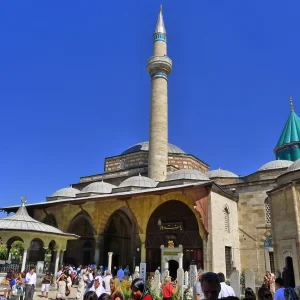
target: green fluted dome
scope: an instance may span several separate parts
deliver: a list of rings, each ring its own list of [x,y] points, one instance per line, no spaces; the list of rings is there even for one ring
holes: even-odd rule
[[[282,132],[279,140],[274,151],[277,159],[294,161],[300,158],[300,119],[296,113],[292,110]]]

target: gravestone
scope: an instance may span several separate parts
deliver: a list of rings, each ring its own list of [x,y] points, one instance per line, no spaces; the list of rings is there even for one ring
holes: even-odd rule
[[[196,265],[190,265],[189,270],[189,287],[193,288],[196,283],[198,279],[198,274]]]
[[[160,274],[159,270],[156,270],[154,274],[154,277],[152,285],[153,290],[154,294],[158,297],[160,296],[161,282]]]
[[[139,266],[136,266],[135,269],[135,271],[133,275],[133,280],[140,277],[139,272]]]
[[[235,270],[231,273],[230,278],[230,285],[233,289],[236,295],[236,297],[240,298],[240,275],[238,270]]]
[[[255,277],[254,272],[250,269],[246,269],[244,273],[245,275],[245,288],[251,288],[254,292],[255,290]]]
[[[189,277],[189,272],[187,271],[185,271],[184,276],[184,285],[187,286],[189,285],[189,279],[188,281]]]
[[[183,298],[183,293],[184,277],[184,270],[182,268],[178,268],[177,271],[177,284],[178,282],[179,293],[182,300]]]

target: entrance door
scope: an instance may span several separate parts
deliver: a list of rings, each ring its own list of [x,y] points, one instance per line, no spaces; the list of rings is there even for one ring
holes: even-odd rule
[[[169,273],[172,279],[172,281],[176,279],[177,277],[177,269],[179,268],[179,264],[178,262],[174,260],[171,260],[167,263],[169,263]]]
[[[294,289],[295,285],[294,270],[293,265],[293,261],[292,257],[288,256],[287,258],[286,256],[286,265],[288,270],[289,284],[288,282],[289,287],[293,287]]]

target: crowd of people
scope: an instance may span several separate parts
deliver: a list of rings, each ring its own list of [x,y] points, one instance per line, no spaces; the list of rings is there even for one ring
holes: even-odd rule
[[[95,265],[92,264],[85,267],[80,265],[77,269],[69,265],[60,268],[57,274],[53,276],[48,272],[43,276],[41,281],[42,285],[40,297],[44,297],[48,300],[48,296],[51,284],[56,284],[56,300],[66,300],[70,294],[72,286],[76,289],[76,299],[83,300],[126,300],[121,287],[121,282],[125,279],[130,279],[131,300],[153,300],[145,281],[139,278],[132,280],[129,265],[124,269],[121,267],[112,274],[110,270],[97,269]],[[251,288],[246,287],[244,300],[286,300],[295,300],[300,299],[300,287],[292,288],[289,285],[289,281],[279,277],[275,279],[275,276],[268,271],[264,278],[263,284],[259,289],[257,295]],[[197,281],[193,289],[193,300],[214,300],[219,299],[234,300],[238,300],[232,287],[226,284],[224,273],[218,273],[206,272],[199,275],[199,281]],[[11,270],[7,273],[6,278],[9,288],[4,289],[4,298],[15,300],[32,300],[35,293],[37,278],[34,267],[30,267],[28,272],[17,273]],[[176,280],[172,282],[170,277],[166,275],[161,286],[161,291],[163,300],[173,300],[179,289]]]

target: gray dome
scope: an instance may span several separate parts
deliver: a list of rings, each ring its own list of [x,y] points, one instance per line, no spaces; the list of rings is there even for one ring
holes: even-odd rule
[[[273,169],[287,168],[293,164],[293,162],[292,161],[284,160],[273,160],[275,161],[271,161],[265,164],[258,169],[258,171],[272,170]]]
[[[63,188],[57,191],[50,196],[53,197],[70,197],[74,198],[77,196],[75,195],[81,192],[79,190],[72,187],[66,187],[68,188]]]
[[[193,169],[181,169],[169,174],[166,179],[166,181],[176,180],[185,179],[195,180],[206,181],[210,179],[203,173],[199,170]]]
[[[127,149],[123,152],[122,151],[122,155],[136,152],[141,151],[149,151],[149,142],[143,142],[136,144]],[[179,153],[184,154],[185,152],[181,149],[175,145],[168,143],[168,153]]]
[[[240,177],[236,174],[230,171],[226,170],[219,169],[217,170],[212,170],[207,172],[206,175],[210,178],[236,178]]]
[[[63,235],[73,235],[71,234],[66,234],[57,228],[54,227],[43,223],[36,220],[32,218],[28,215],[27,210],[24,204],[24,202],[22,205],[14,215],[4,218],[0,219],[0,230],[9,230],[30,231],[41,232],[45,233]]]
[[[286,171],[286,173],[298,170],[300,169],[300,159],[297,160],[290,165]]]
[[[157,183],[153,180],[150,178],[139,175],[140,176],[134,176],[127,179],[120,183],[119,187],[156,187]]]
[[[110,193],[112,192],[112,188],[115,188],[116,186],[102,181],[100,182],[94,182],[88,185],[82,189],[81,193]]]

